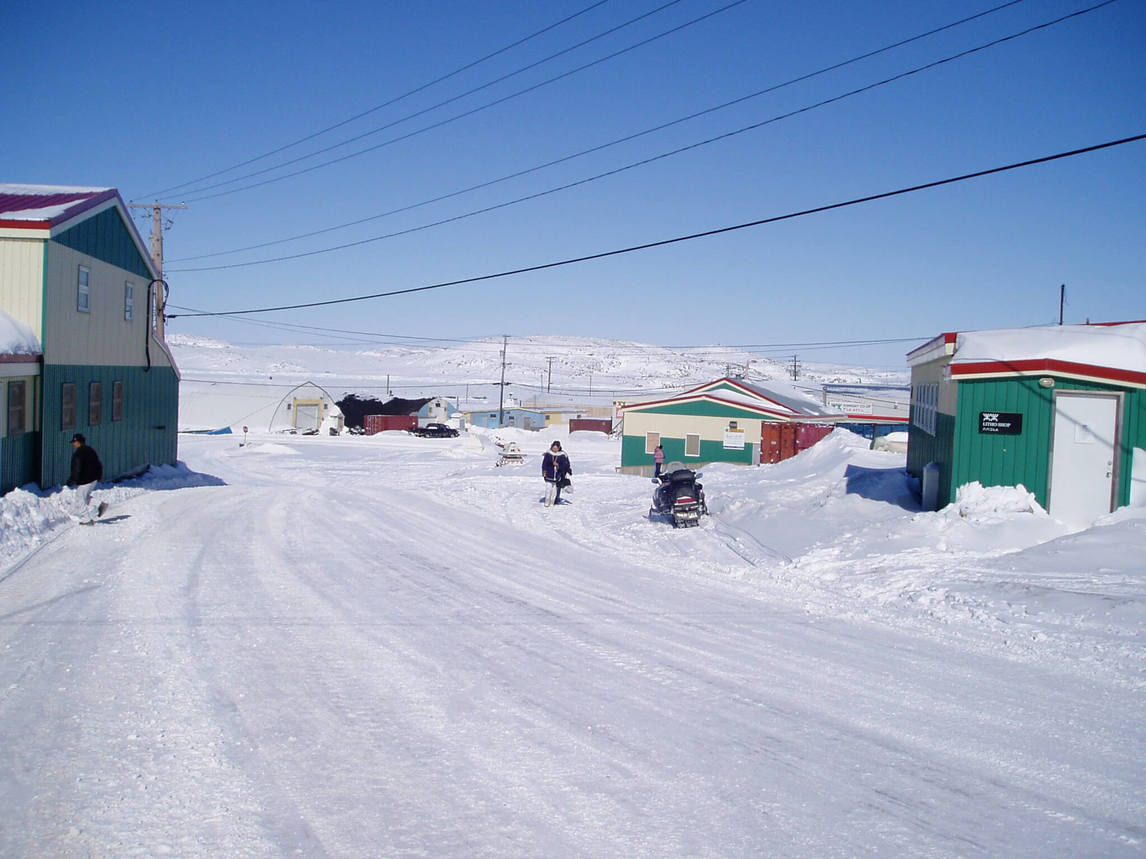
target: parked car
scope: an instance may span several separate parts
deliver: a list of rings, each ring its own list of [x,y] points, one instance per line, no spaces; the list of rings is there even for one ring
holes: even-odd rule
[[[441,423],[429,423],[412,430],[413,433],[420,437],[442,438],[453,437],[457,437],[459,434],[458,430]]]

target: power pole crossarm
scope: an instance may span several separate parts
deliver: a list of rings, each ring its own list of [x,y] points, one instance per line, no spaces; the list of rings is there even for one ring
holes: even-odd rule
[[[158,275],[158,280],[163,282],[163,221],[162,210],[167,209],[187,209],[186,204],[162,204],[157,201],[151,204],[129,204],[131,208],[152,209],[152,231],[149,242],[151,258]],[[160,339],[164,339],[165,319],[164,313],[165,305],[165,290],[156,288],[154,292],[155,296],[155,324],[156,334]]]

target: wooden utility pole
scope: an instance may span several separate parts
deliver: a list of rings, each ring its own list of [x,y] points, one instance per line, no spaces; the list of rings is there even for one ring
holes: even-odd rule
[[[499,429],[504,423],[504,394],[505,380],[506,358],[506,352],[508,335],[503,335],[503,347],[501,351],[501,379],[499,387],[499,416],[498,423]]]
[[[130,204],[130,208],[150,208],[152,212],[152,230],[149,241],[151,258],[158,275],[154,291],[155,332],[160,339],[164,339],[165,323],[165,290],[160,286],[165,285],[163,270],[163,232],[164,226],[162,213],[163,209],[187,209],[186,204],[163,204],[156,201],[151,204]]]
[[[547,377],[546,388],[547,394],[550,393],[551,388],[551,384],[552,362],[556,356],[547,356],[548,368],[548,373]]]

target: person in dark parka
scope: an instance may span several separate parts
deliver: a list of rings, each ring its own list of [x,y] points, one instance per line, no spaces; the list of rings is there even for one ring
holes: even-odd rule
[[[95,450],[86,444],[84,434],[76,433],[72,438],[73,453],[71,461],[71,472],[68,485],[75,487],[72,515],[80,524],[88,525],[93,524],[95,518],[102,515],[106,509],[106,502],[101,502],[94,516],[92,511],[91,496],[95,485],[103,476],[102,464]]]
[[[543,456],[541,468],[543,478],[546,484],[546,491],[545,506],[548,507],[560,502],[560,494],[563,487],[569,485],[568,476],[573,473],[568,457],[562,450],[560,442],[555,440],[548,451]]]

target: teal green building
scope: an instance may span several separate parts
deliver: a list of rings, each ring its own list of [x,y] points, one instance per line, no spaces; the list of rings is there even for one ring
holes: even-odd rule
[[[30,329],[39,345],[34,372],[29,372],[26,349],[19,361],[11,354],[4,363],[8,373],[0,373],[3,418],[0,427],[0,493],[30,482],[46,488],[65,483],[70,473],[71,435],[81,432],[101,456],[106,480],[143,471],[151,465],[176,463],[179,373],[169,350],[155,329],[153,307],[157,273],[116,189],[0,184],[0,311]],[[23,374],[17,379],[12,368],[22,364]]]
[[[1024,486],[1052,516],[1080,528],[1121,506],[1146,503],[1146,322],[1131,322],[1100,325],[1071,325],[942,334],[907,355],[912,374],[912,401],[907,470],[922,480],[925,506],[941,507],[955,500],[958,487],[976,481],[985,486]]]

